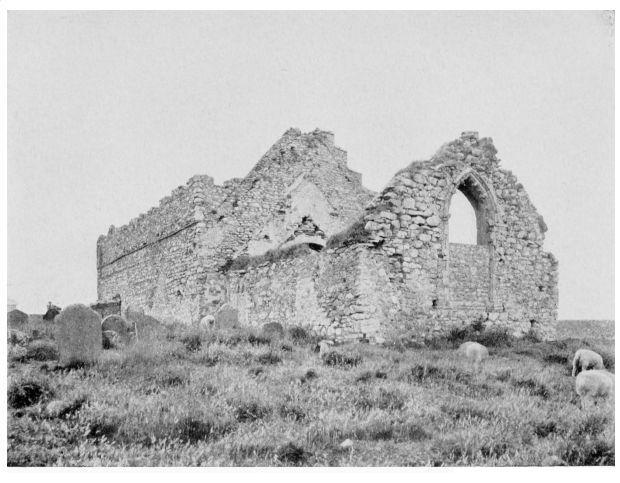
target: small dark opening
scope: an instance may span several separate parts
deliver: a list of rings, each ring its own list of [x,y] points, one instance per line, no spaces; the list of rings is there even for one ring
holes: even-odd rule
[[[322,245],[314,243],[309,243],[308,245],[310,249],[311,249],[315,251],[320,251],[324,248]]]
[[[433,299],[432,302],[432,307],[435,308],[437,307],[438,301],[437,299]]]
[[[538,321],[536,319],[532,319],[531,318],[530,323],[531,328],[533,328],[538,325]]]
[[[539,284],[538,289],[541,293],[542,292],[544,291],[544,286],[540,285]]]
[[[177,290],[176,295],[178,297],[182,297],[182,294],[180,290]]]

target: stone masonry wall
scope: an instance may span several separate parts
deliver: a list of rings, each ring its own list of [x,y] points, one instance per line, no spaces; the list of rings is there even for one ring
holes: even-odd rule
[[[120,228],[111,227],[107,236],[101,236],[97,244],[98,300],[105,301],[119,295],[124,307],[144,310],[166,319],[188,321],[199,317],[204,286],[198,284],[198,274],[202,263],[197,253],[196,240],[204,227],[205,214],[220,203],[225,195],[222,189],[214,185],[212,178],[205,176],[193,176],[187,184],[174,190],[171,195],[162,199],[158,205]]]
[[[308,251],[305,255],[284,259],[254,267],[229,273],[228,302],[239,310],[240,319],[245,325],[258,326],[268,322],[277,322],[285,326],[297,325],[311,329],[317,333],[340,341],[353,340],[375,335],[381,330],[380,322],[388,312],[376,315],[386,307],[377,300],[382,291],[377,289],[375,282],[381,278],[381,271],[367,256],[364,246],[349,248],[329,249],[322,252]]]
[[[456,307],[485,308],[490,304],[490,284],[489,249],[485,246],[449,243],[449,300],[451,305]]]
[[[219,272],[225,264],[244,254],[257,255],[286,243],[291,244],[304,221],[310,218],[323,239],[346,228],[375,194],[361,185],[361,175],[350,170],[346,164],[346,152],[335,146],[332,133],[320,131],[305,134],[291,128],[270,149],[244,179],[231,179],[218,187],[209,176],[195,176],[152,209],[119,228],[111,227],[107,235],[100,237],[97,244],[98,298],[103,301],[119,294],[125,306],[139,308],[161,317],[195,321],[215,310],[226,299],[227,281]]]
[[[290,129],[269,150],[244,179],[240,180],[217,209],[216,216],[207,219],[199,242],[201,255],[205,261],[204,272],[208,273],[228,261],[244,254],[258,255],[283,243],[305,214],[311,214],[327,237],[346,228],[358,216],[375,193],[361,186],[361,176],[348,168],[346,164],[346,152],[335,146],[332,133],[320,131],[304,134],[295,129]]]
[[[362,187],[360,175],[346,167],[346,153],[334,145],[332,133],[289,130],[262,158],[245,179],[233,179],[217,187],[208,176],[195,176],[146,214],[98,239],[98,298],[107,300],[119,294],[125,307],[134,304],[154,314],[194,322],[227,302],[238,308],[242,322],[252,326],[270,322],[309,327],[322,334],[339,340],[380,337],[398,325],[420,339],[445,334],[449,329],[481,320],[489,327],[505,327],[518,336],[532,329],[544,337],[552,337],[557,308],[557,260],[543,249],[545,224],[514,174],[501,168],[491,139],[469,132],[443,146],[429,161],[417,162],[398,172],[378,196]],[[458,188],[471,202],[477,217],[478,245],[448,244],[450,200]],[[280,250],[281,256],[241,269],[231,269],[233,260],[264,254],[268,250]],[[296,243],[309,243],[321,252],[311,250],[287,252],[280,249]]]
[[[413,163],[397,174],[375,200],[369,204],[363,217],[368,242],[388,259],[391,267],[390,280],[400,287],[401,316],[411,319],[418,327],[421,335],[434,335],[447,331],[452,324],[466,324],[480,317],[486,319],[489,325],[501,325],[520,335],[532,327],[550,337],[557,310],[557,261],[542,250],[546,226],[513,174],[500,168],[495,149],[490,138],[478,139],[477,133],[464,133],[461,138],[443,146],[431,160]],[[451,284],[458,278],[450,274],[451,255],[448,240],[449,206],[453,193],[459,188],[474,204],[478,219],[479,241],[489,248],[490,295],[487,307],[467,310],[450,301]]]

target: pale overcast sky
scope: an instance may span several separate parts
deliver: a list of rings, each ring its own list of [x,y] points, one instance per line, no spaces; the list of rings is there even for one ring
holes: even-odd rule
[[[394,173],[415,159],[425,159],[466,129],[494,138],[504,168],[514,171],[549,227],[545,245],[560,261],[560,318],[613,318],[613,202],[614,194],[613,157],[613,20],[606,12],[520,12],[300,13],[118,12],[8,12],[8,294],[26,312],[41,313],[48,299],[61,304],[96,301],[96,239],[112,224],[119,226],[148,209],[194,174],[210,174],[219,183],[232,177],[243,177],[288,127],[310,131],[317,127],[335,132],[336,143],[348,152],[350,168],[362,173],[365,185],[378,191]]]

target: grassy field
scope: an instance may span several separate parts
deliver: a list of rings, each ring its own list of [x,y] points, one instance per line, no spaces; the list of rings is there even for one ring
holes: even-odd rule
[[[588,346],[603,354],[607,366],[613,371],[613,341],[571,339],[549,343],[479,333],[490,348],[491,356],[479,373],[458,359],[453,348],[468,334],[463,334],[419,348],[379,347],[366,344],[342,345],[324,357],[313,351],[317,341],[297,330],[281,339],[271,339],[249,329],[209,331],[182,327],[154,327],[129,348],[105,350],[95,366],[62,368],[55,363],[56,352],[50,325],[37,322],[23,331],[31,336],[26,341],[15,335],[9,343],[8,465],[12,466],[85,465],[237,465],[401,466],[512,465],[611,465],[615,463],[613,402],[607,402],[582,412],[569,371],[574,350]],[[349,438],[351,445],[340,445]]]
[[[558,320],[556,332],[558,338],[566,338],[570,337],[577,338],[600,339],[615,339],[615,326],[614,321],[608,320]]]

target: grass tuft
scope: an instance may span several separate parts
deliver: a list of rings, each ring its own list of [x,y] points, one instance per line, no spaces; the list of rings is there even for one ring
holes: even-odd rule
[[[185,347],[188,352],[195,352],[199,350],[202,346],[202,340],[200,334],[189,334],[181,338],[181,342]]]
[[[16,409],[27,407],[37,403],[52,395],[53,392],[48,381],[40,378],[25,377],[17,380],[12,381],[9,385],[7,392],[7,398],[9,407]]]
[[[332,366],[351,367],[359,365],[362,361],[362,357],[356,354],[354,355],[347,354],[337,351],[331,351],[321,355],[324,365],[328,366]]]
[[[276,455],[277,460],[285,464],[296,465],[303,465],[311,455],[309,452],[305,451],[302,447],[290,442],[278,448]]]
[[[271,351],[268,352],[260,355],[256,359],[259,364],[270,365],[277,364],[282,362],[282,358],[276,353]]]
[[[264,418],[271,414],[271,408],[264,405],[256,401],[251,401],[249,402],[244,402],[237,405],[234,409],[234,416],[237,421],[242,423],[256,421]]]

